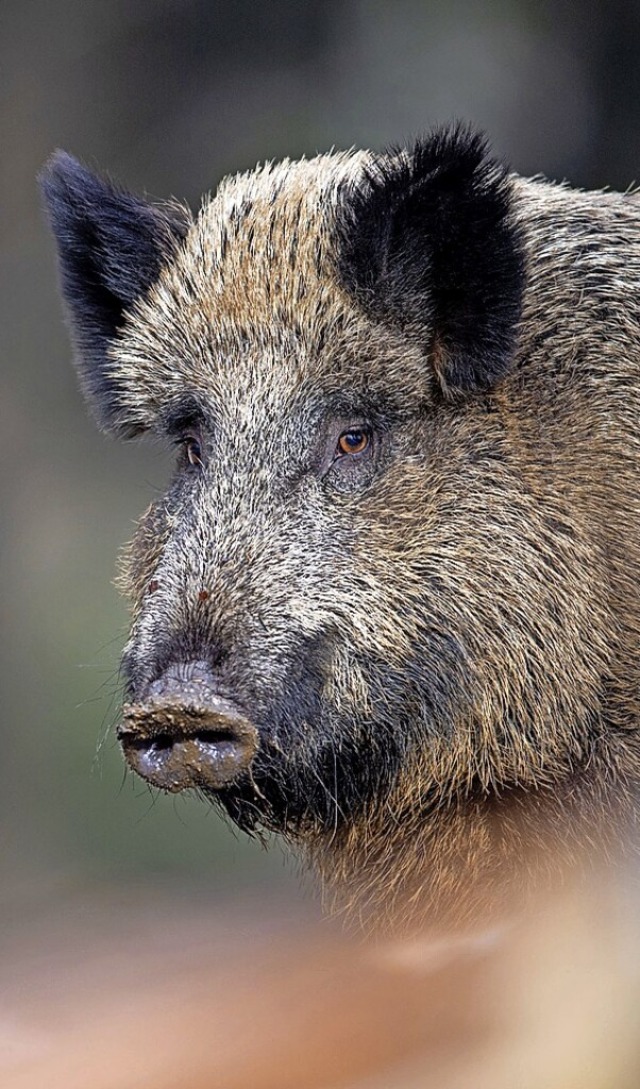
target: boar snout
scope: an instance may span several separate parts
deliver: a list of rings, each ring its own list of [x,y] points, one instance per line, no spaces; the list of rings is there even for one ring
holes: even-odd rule
[[[234,704],[215,692],[215,679],[205,663],[194,662],[184,665],[174,665],[150,685],[141,702],[126,704],[123,710],[123,722],[117,732],[125,757],[131,768],[153,785],[170,792],[193,788],[216,790],[233,783],[251,764],[258,745],[257,729]]]

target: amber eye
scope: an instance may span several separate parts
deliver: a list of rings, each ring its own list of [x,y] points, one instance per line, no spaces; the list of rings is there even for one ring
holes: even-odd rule
[[[336,452],[338,456],[349,454],[353,455],[361,453],[369,446],[370,440],[370,434],[366,430],[360,429],[352,429],[342,433],[339,438]]]
[[[200,443],[194,437],[190,437],[185,440],[185,446],[187,457],[191,465],[197,466],[202,466],[201,448]]]

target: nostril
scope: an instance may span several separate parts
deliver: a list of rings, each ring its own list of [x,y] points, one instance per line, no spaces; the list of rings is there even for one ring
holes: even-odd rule
[[[208,730],[197,731],[190,736],[195,740],[203,744],[213,744],[226,742],[231,743],[238,741],[238,736],[234,731],[221,729],[220,731]]]
[[[167,750],[172,748],[176,740],[175,736],[171,736],[167,734],[161,734],[151,738],[128,736],[123,733],[120,740],[125,740],[128,747],[142,751],[160,751]]]

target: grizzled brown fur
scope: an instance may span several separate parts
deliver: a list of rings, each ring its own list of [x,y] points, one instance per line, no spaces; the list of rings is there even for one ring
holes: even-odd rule
[[[222,697],[236,702],[261,738],[253,764],[215,796],[241,827],[277,829],[309,853],[328,881],[365,911],[427,910],[493,893],[511,879],[524,883],[543,868],[550,836],[563,858],[621,844],[636,816],[640,725],[640,482],[640,205],[633,194],[587,193],[507,174],[472,133],[439,132],[405,152],[335,154],[263,167],[225,181],[194,218],[181,207],[153,207],[94,177],[67,156],[54,157],[44,177],[81,379],[102,425],[124,436],[158,432],[177,441],[181,455],[168,494],[149,508],[124,559],[123,582],[133,602],[133,625],[124,660],[129,700],[139,704],[168,669],[204,661]],[[366,436],[364,451],[344,454],[338,444],[345,433]]]

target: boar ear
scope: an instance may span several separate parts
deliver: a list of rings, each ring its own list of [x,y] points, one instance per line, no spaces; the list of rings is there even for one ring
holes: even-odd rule
[[[366,169],[363,182],[344,191],[338,213],[340,278],[372,316],[394,323],[422,341],[430,355],[443,388],[473,389],[488,388],[507,372],[512,357],[524,283],[524,262],[521,236],[511,217],[511,187],[506,168],[489,157],[484,139],[463,127],[437,131],[408,150],[376,157]]]
[[[107,429],[128,433],[122,409],[122,396],[109,362],[108,348],[124,320],[128,308],[149,289],[190,226],[190,212],[177,205],[154,205],[119,189],[109,181],[94,174],[68,154],[58,151],[50,159],[42,172],[40,180],[48,214],[57,244],[62,288],[83,389],[99,423]]]

